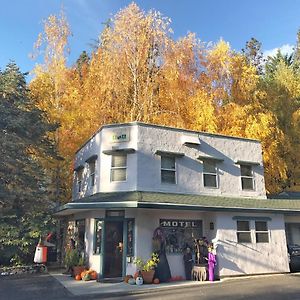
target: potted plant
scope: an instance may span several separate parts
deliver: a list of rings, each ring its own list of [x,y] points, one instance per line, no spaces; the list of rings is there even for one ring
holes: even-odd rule
[[[80,256],[79,252],[75,249],[68,249],[66,250],[65,263],[68,270],[71,270],[72,274],[72,276],[76,277],[76,275],[80,275],[83,270],[84,272],[85,267],[84,266],[84,258]]]
[[[85,269],[85,262],[83,257],[79,257],[81,256],[78,253],[79,258],[76,265],[73,266],[73,276],[76,277],[76,275],[80,275]]]
[[[155,270],[154,270],[157,265],[159,261],[158,254],[154,253],[152,253],[150,258],[149,259],[145,261],[138,257],[134,259],[133,263],[136,264],[138,270],[141,274],[145,283],[152,283],[154,275]]]

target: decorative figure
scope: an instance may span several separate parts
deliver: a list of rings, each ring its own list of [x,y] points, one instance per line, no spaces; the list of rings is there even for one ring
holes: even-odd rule
[[[136,285],[142,285],[143,283],[143,278],[140,272],[139,273],[139,274],[137,278],[136,279]]]
[[[214,281],[214,270],[216,263],[216,256],[215,251],[212,243],[208,247],[208,265],[209,281]]]
[[[190,248],[188,246],[185,250],[183,258],[184,263],[185,271],[186,280],[191,280],[191,273],[193,265],[192,253]]]
[[[156,228],[153,234],[153,240],[152,238],[153,246],[153,252],[157,254],[159,259],[159,261],[156,267],[155,266],[155,271],[154,278],[158,278],[160,282],[166,282],[170,280],[171,276],[170,268],[168,262],[165,249],[166,243],[164,235],[162,230],[159,226],[158,228]]]
[[[206,243],[205,239],[200,239],[196,240],[195,238],[194,242],[196,258],[196,265],[206,264],[206,261],[208,256],[207,241]]]

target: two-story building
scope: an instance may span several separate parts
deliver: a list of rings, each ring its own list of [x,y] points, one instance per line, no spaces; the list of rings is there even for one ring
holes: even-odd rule
[[[300,201],[280,199],[273,200],[266,197],[261,145],[259,141],[248,139],[134,122],[102,126],[76,153],[74,175],[73,198],[71,202],[59,208],[55,215],[64,217],[73,222],[79,231],[90,267],[96,270],[103,277],[117,277],[134,272],[133,257],[148,258],[152,251],[152,238],[154,230],[160,225],[166,237],[166,250],[172,276],[184,276],[183,251],[187,246],[192,247],[193,240],[204,236],[216,245],[218,260],[217,270],[219,277],[246,274],[276,273],[289,272],[285,227],[285,223],[294,222],[300,223]]]

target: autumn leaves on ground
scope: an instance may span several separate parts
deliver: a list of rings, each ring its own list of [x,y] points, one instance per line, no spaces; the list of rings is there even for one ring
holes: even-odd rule
[[[52,182],[55,198],[61,203],[69,201],[73,169],[72,162],[75,152],[102,124],[136,121],[140,121],[189,129],[257,139],[262,142],[267,192],[272,193],[279,192],[286,188],[292,189],[299,184],[300,136],[300,41],[295,46],[295,53],[291,56],[279,54],[264,61],[261,50],[261,45],[256,39],[251,39],[242,51],[238,52],[230,48],[230,44],[222,40],[215,44],[200,40],[192,32],[177,40],[173,38],[170,20],[156,11],[143,12],[136,4],[132,3],[107,22],[89,55],[84,51],[71,67],[67,64],[68,48],[68,39],[72,32],[63,13],[51,16],[44,22],[44,27],[35,44],[33,57],[43,56],[43,64],[37,65],[33,72],[34,76],[29,85],[30,98],[34,107],[44,111],[47,122],[58,125],[57,130],[47,135],[55,143],[60,159],[40,160],[43,166],[52,177]]]

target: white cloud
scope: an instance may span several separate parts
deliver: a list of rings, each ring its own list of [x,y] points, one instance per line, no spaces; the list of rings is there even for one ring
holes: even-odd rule
[[[268,56],[275,56],[278,50],[280,50],[282,54],[292,54],[294,50],[294,46],[289,44],[285,44],[280,47],[274,48],[269,50],[265,50],[263,53],[264,58],[268,58]]]

